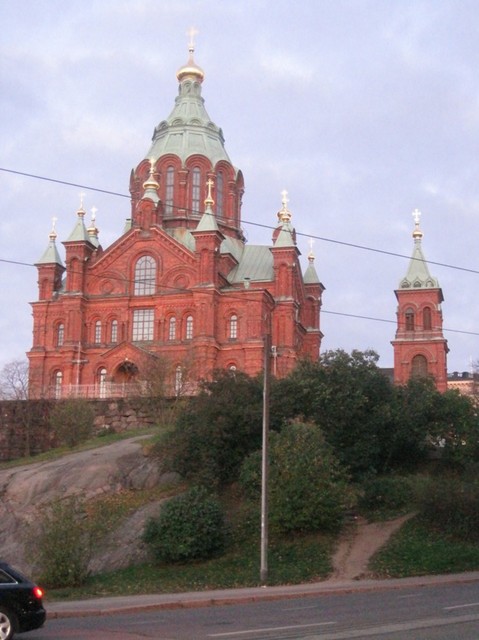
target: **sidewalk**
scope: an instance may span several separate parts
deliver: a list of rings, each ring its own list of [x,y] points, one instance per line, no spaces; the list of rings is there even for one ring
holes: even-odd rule
[[[294,585],[243,588],[167,594],[155,594],[111,597],[74,601],[44,603],[49,618],[80,617],[110,615],[125,613],[135,613],[150,610],[198,607],[242,603],[263,600],[274,600],[342,593],[355,591],[359,592],[389,589],[396,589],[443,584],[479,581],[479,572],[396,579],[375,580],[371,579],[342,581],[328,580],[322,582]]]

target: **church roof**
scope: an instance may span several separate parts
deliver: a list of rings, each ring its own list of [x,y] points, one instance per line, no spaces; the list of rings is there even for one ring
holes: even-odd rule
[[[189,61],[176,73],[179,81],[179,93],[175,100],[175,106],[167,119],[160,122],[154,131],[151,147],[145,157],[156,161],[159,157],[170,153],[178,156],[184,162],[190,155],[197,154],[207,156],[214,167],[220,159],[231,163],[224,146],[223,130],[213,123],[204,106],[204,100],[201,94],[201,86],[204,76],[203,72],[193,59],[194,47],[190,42],[189,51]]]
[[[57,235],[54,228],[53,228],[49,235],[49,243],[45,251],[41,257],[36,263],[37,265],[44,264],[57,264],[63,266],[63,263],[56,246],[56,242]]]
[[[246,245],[238,265],[232,270],[228,276],[229,282],[233,284],[238,283],[243,283],[248,277],[251,282],[258,281],[270,281],[274,279],[273,266],[273,258],[270,247],[258,245]]]
[[[413,232],[414,244],[413,253],[411,258],[406,276],[401,281],[399,285],[399,289],[405,289],[412,288],[416,289],[421,288],[440,288],[438,280],[431,276],[422,249],[422,241],[423,233],[419,227],[420,213],[417,209],[413,213],[415,221],[415,228]]]

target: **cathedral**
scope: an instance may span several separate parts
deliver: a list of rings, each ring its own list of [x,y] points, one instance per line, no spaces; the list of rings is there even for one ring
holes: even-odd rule
[[[199,380],[208,378],[215,369],[240,370],[253,376],[263,369],[265,344],[271,344],[271,372],[280,377],[291,371],[300,358],[318,359],[321,344],[320,311],[323,286],[318,277],[311,251],[304,274],[301,268],[294,227],[284,192],[269,246],[247,244],[241,226],[241,210],[244,187],[243,173],[232,164],[225,148],[222,130],[209,118],[202,95],[203,71],[194,61],[194,46],[190,44],[188,61],[177,73],[179,88],[172,112],[154,130],[151,146],[130,176],[131,212],[121,236],[108,248],[102,249],[94,216],[89,224],[81,203],[70,236],[63,241],[65,257],[63,261],[56,245],[57,234],[53,226],[47,248],[38,261],[38,300],[33,303],[33,345],[28,354],[30,369],[30,397],[115,397],[141,392],[153,374],[161,378],[166,394],[193,393]]]

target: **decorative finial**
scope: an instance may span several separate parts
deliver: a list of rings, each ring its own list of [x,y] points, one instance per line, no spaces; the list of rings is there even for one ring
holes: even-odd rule
[[[86,212],[84,208],[84,197],[85,195],[82,191],[79,195],[80,199],[80,206],[78,210],[77,211],[77,215],[82,218],[84,217]]]
[[[96,214],[98,210],[94,205],[91,209],[91,219],[92,223],[94,223],[96,219]]]
[[[190,55],[194,54],[195,46],[195,42],[194,37],[200,32],[194,27],[190,27],[190,28],[187,33],[189,37],[189,41],[188,46]]]
[[[313,238],[310,238],[309,241],[310,250],[308,254],[308,259],[310,263],[314,262],[315,257],[313,251],[313,246],[314,242]]]
[[[292,216],[291,212],[289,211],[287,207],[289,200],[287,197],[288,193],[285,189],[281,192],[282,198],[282,206],[281,210],[277,214],[278,219],[281,223],[285,223],[290,221]]]
[[[147,179],[143,184],[143,189],[147,190],[152,188],[155,192],[160,187],[155,177],[155,162],[154,158],[150,158],[150,164],[149,175]]]
[[[214,201],[212,197],[212,188],[214,184],[213,180],[210,177],[206,183],[208,189],[207,196],[204,203],[205,204],[205,208],[210,208],[214,205]]]
[[[423,233],[421,230],[419,225],[420,223],[421,212],[416,208],[412,213],[413,218],[415,223],[415,228],[412,235],[414,239],[419,239],[419,240],[423,237]]]
[[[91,209],[91,221],[89,227],[87,228],[87,232],[90,237],[97,238],[99,231],[97,227],[96,226],[96,214],[98,210],[94,205]]]
[[[49,235],[49,239],[52,241],[55,241],[57,237],[56,227],[56,223],[58,219],[56,216],[52,217],[52,227],[51,231]]]

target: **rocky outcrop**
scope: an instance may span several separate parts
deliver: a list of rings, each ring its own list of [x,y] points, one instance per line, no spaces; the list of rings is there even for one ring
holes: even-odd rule
[[[31,537],[28,532],[34,531],[35,523],[41,516],[42,510],[51,502],[59,498],[78,494],[86,499],[118,492],[125,489],[132,490],[148,489],[163,483],[171,483],[176,478],[162,475],[158,463],[145,455],[142,448],[142,437],[136,437],[91,450],[67,455],[57,460],[42,462],[0,470],[0,557],[29,573],[34,563],[35,551],[28,542]],[[140,561],[145,552],[139,541],[145,520],[160,507],[158,503],[142,508],[116,531],[111,534],[111,543],[91,561],[91,569],[97,571],[125,566],[133,561]]]

